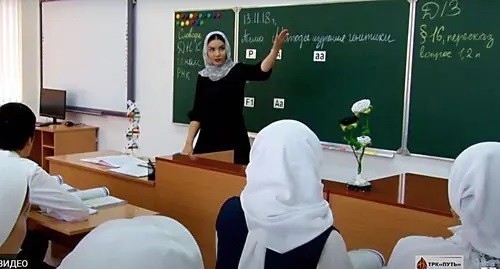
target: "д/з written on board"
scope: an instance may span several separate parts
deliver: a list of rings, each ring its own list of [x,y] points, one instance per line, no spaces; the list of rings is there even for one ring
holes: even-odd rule
[[[419,14],[419,16],[423,23],[420,25],[418,31],[419,37],[415,40],[419,49],[418,58],[435,60],[456,58],[462,60],[472,60],[481,58],[481,52],[486,52],[493,47],[495,41],[493,33],[485,31],[458,31],[449,28],[443,24],[444,20],[460,19],[460,14],[465,11],[458,0],[444,1],[435,2],[430,1],[422,5]],[[479,43],[480,46],[476,46],[472,47],[471,43]]]
[[[470,1],[466,0],[418,0],[415,6],[415,32],[413,37],[414,45],[411,75],[411,89],[409,101],[409,113],[408,150],[413,154],[453,159],[470,145],[484,141],[499,141],[500,128],[492,120],[492,115],[496,115],[500,93],[498,89],[498,71],[500,67],[500,48],[495,40],[500,34],[500,2],[485,0]]]

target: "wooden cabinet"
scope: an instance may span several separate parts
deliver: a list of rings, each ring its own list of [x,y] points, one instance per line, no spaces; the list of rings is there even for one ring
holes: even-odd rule
[[[29,157],[32,160],[36,162],[47,171],[49,170],[49,164],[45,157],[67,154],[76,153],[91,152],[97,150],[97,139],[98,127],[88,126],[85,125],[68,127],[64,125],[53,125],[49,126],[36,128],[32,151]]]

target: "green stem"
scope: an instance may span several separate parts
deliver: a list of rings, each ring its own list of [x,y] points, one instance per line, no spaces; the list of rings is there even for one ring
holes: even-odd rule
[[[363,146],[361,155],[360,156],[358,163],[358,174],[361,174],[362,170],[362,161],[365,151],[366,146]]]
[[[358,170],[359,168],[359,163],[360,163],[358,159],[358,157],[356,153],[356,151],[353,145],[350,145],[351,148],[358,164]]]

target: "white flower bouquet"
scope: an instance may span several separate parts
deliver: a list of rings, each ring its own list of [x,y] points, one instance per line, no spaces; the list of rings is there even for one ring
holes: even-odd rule
[[[373,109],[370,99],[363,99],[353,104],[351,110],[355,116],[350,116],[345,118],[340,121],[340,127],[343,133],[343,139],[351,148],[357,162],[357,175],[354,181],[354,185],[368,185],[366,181],[362,176],[362,162],[365,152],[366,147],[372,143],[372,140],[370,136],[369,117]]]

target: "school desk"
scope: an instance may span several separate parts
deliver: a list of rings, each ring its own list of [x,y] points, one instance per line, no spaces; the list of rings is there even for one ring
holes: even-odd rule
[[[42,214],[37,211],[31,211],[28,220],[28,229],[37,231],[43,234],[45,238],[51,241],[48,258],[52,264],[58,265],[62,260],[78,243],[82,238],[99,225],[111,220],[126,218],[132,218],[140,216],[149,216],[156,215],[159,213],[129,204],[120,204],[99,209],[97,213],[90,216],[88,220],[80,222],[64,222]]]
[[[49,157],[50,173],[61,174],[67,183],[81,189],[102,186],[108,187],[113,195],[177,220],[187,227],[196,239],[201,250],[206,268],[213,268],[215,263],[215,221],[222,203],[231,196],[239,196],[245,184],[245,166],[217,160],[212,154],[209,159],[196,156],[175,155],[156,158],[156,181],[152,182],[145,179],[138,179],[112,173],[104,167],[79,161],[81,158],[96,157],[105,154],[116,154],[116,152],[95,152]],[[388,258],[395,244],[400,238],[410,235],[449,236],[447,228],[454,223],[449,210],[445,179],[409,174],[392,176],[374,181],[372,191],[364,194],[346,190],[345,185],[324,181],[328,199],[335,216],[335,225],[340,231],[349,249],[372,248],[379,250]],[[219,159],[227,160],[227,156]]]

